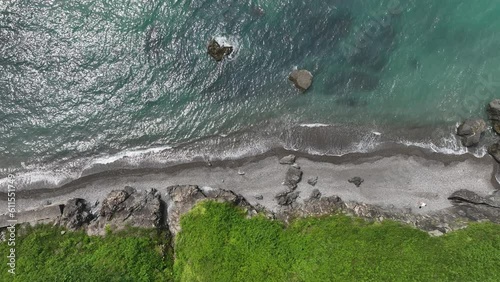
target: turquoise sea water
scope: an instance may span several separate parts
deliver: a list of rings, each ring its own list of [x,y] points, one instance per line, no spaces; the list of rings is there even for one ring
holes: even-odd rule
[[[165,0],[33,1],[11,0],[0,3],[0,167],[4,168],[113,154],[129,149],[181,144],[213,136],[224,136],[249,131],[263,133],[258,136],[297,136],[288,130],[300,124],[328,124],[362,132],[372,130],[412,141],[413,135],[401,133],[403,129],[448,127],[467,117],[483,116],[486,103],[500,93],[500,7],[498,0],[341,1],[337,0],[299,1],[285,0],[251,1],[217,0],[179,1]],[[223,38],[237,49],[228,60],[216,64],[206,53],[206,44],[213,37]],[[301,95],[286,78],[294,67],[309,69],[314,75],[313,87]]]

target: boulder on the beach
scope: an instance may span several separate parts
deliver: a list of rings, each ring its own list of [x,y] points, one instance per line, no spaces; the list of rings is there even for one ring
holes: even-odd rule
[[[318,189],[314,189],[311,193],[310,197],[308,198],[311,199],[320,199],[322,195],[320,191]]]
[[[309,71],[305,70],[295,70],[291,72],[289,76],[289,80],[292,81],[297,88],[303,91],[307,90],[311,85],[312,84],[313,76]]]
[[[279,162],[281,164],[294,164],[296,158],[295,155],[291,154],[289,155],[288,155],[280,159]]]
[[[347,181],[350,183],[352,183],[356,185],[356,187],[360,187],[360,186],[364,181],[365,180],[360,177],[354,177],[350,179]]]
[[[59,225],[60,225],[72,230],[76,230],[88,224],[94,217],[91,211],[90,205],[83,199],[78,198],[74,198],[67,201],[63,208],[63,212],[59,220]]]
[[[500,204],[495,201],[493,201],[489,198],[483,197],[472,191],[466,189],[462,189],[451,193],[453,194],[448,197],[448,199],[453,201],[456,202],[464,202],[477,205],[484,205],[489,206],[495,208],[500,208]]]
[[[207,48],[208,50],[208,54],[217,61],[221,61],[226,57],[230,55],[233,51],[233,47],[231,46],[222,46],[214,39],[212,39],[209,43]]]
[[[312,177],[307,180],[307,183],[312,186],[315,186],[316,185],[318,181],[318,177],[316,176],[314,177]]]
[[[495,143],[488,147],[488,152],[496,161],[500,163],[500,145],[499,143]]]
[[[287,186],[292,190],[296,189],[297,188],[297,184],[301,181],[303,172],[299,168],[291,166],[286,173],[285,180],[283,184]]]
[[[481,119],[468,119],[461,124],[457,129],[457,135],[462,136],[462,144],[467,147],[476,146],[479,142],[482,134],[486,129],[486,122]]]
[[[275,198],[280,206],[287,206],[291,205],[295,202],[298,197],[300,192],[298,191],[293,192],[287,191],[279,193],[275,196]]]

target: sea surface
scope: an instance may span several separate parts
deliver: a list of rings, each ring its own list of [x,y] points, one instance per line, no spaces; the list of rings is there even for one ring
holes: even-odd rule
[[[469,1],[465,0],[325,0],[309,1],[287,0],[250,1],[220,0],[177,1],[169,0],[71,0],[1,0],[0,6],[0,177],[12,172],[31,175],[27,181],[76,178],[86,170],[114,163],[142,166],[198,158],[205,159],[230,158],[262,152],[278,146],[318,154],[343,154],[351,152],[366,152],[388,143],[421,146],[433,151],[454,154],[467,153],[452,133],[458,121],[471,117],[485,117],[485,105],[494,97],[500,98],[500,6],[498,0]],[[297,91],[286,77],[295,68],[310,70],[314,76],[313,86],[305,93]],[[234,53],[218,64],[207,55],[207,43],[212,38],[234,47]],[[483,145],[472,153],[485,154]]]

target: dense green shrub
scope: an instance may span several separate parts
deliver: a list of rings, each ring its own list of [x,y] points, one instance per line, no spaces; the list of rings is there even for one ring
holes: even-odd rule
[[[17,256],[15,277],[7,272],[6,257],[9,247],[4,243],[0,245],[0,253],[2,254],[1,281],[120,281],[164,281],[171,280],[172,258],[172,252],[168,249],[169,243],[166,233],[160,233],[155,230],[145,230],[130,228],[124,231],[113,233],[108,233],[105,237],[89,236],[82,232],[67,232],[63,235],[61,234],[62,228],[44,225],[29,227],[18,234],[16,241],[16,252]]]
[[[296,220],[286,228],[277,221],[271,221],[261,217],[246,219],[243,213],[227,204],[203,202],[182,219],[183,230],[177,237],[176,246],[177,250],[174,271],[176,280],[181,281],[447,281],[500,281],[500,226],[490,223],[472,224],[469,228],[436,238],[430,237],[427,233],[394,222],[370,223],[363,220],[340,215],[317,218],[309,218]]]

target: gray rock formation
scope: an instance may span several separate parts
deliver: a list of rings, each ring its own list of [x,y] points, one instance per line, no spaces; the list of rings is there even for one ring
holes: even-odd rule
[[[277,201],[278,205],[283,206],[289,206],[291,205],[295,202],[298,197],[300,192],[296,191],[297,192],[283,191],[285,192],[281,192],[276,195],[275,198]]]
[[[360,187],[360,186],[364,181],[365,180],[359,177],[354,177],[348,180],[349,183],[352,183],[356,185],[356,187]]]
[[[495,99],[489,103],[487,110],[488,116],[492,123],[494,131],[500,134],[500,99]]]
[[[498,143],[494,143],[488,147],[488,152],[496,161],[500,163],[500,144]]]
[[[68,200],[64,206],[62,215],[58,221],[59,225],[60,225],[72,230],[76,230],[87,226],[94,217],[94,216],[91,212],[91,208],[88,202],[83,199],[76,198]]]
[[[284,157],[280,159],[279,163],[282,164],[294,164],[296,158],[295,155],[291,154],[289,155]]]
[[[448,199],[458,203],[464,202],[479,205],[484,205],[489,206],[495,208],[500,208],[500,202],[496,201],[496,198],[492,197],[486,198],[487,197],[482,197],[477,194],[476,193],[469,190],[463,189],[461,190],[456,191],[453,193],[448,198]]]
[[[318,177],[316,176],[314,177],[312,177],[307,180],[307,183],[312,186],[315,186],[316,185],[318,181]]]
[[[253,210],[252,206],[240,195],[238,195],[231,191],[217,188],[205,188],[201,189],[195,185],[179,185],[167,187],[166,199],[165,199],[167,206],[167,222],[170,232],[174,236],[181,230],[180,225],[180,219],[182,215],[190,211],[199,201],[207,199],[215,200],[221,202],[229,202],[235,205],[246,208],[249,210]]]
[[[311,199],[320,199],[322,195],[320,191],[318,189],[314,189],[311,193],[310,197],[308,198]]]
[[[107,197],[102,202],[101,208],[97,219],[88,226],[88,234],[97,234],[101,235],[105,234],[107,228],[114,230],[120,230],[130,226],[148,228],[158,228],[163,226],[162,215],[162,203],[160,199],[160,194],[154,189],[139,193],[129,186],[123,190],[115,190],[109,193]]]
[[[208,50],[208,54],[217,61],[221,61],[226,57],[230,55],[233,51],[233,47],[229,46],[222,46],[214,39],[212,39],[209,43],[207,48]]]
[[[311,85],[312,84],[313,76],[309,71],[305,70],[295,70],[291,72],[289,76],[289,80],[292,81],[297,88],[303,91],[307,90]]]
[[[462,136],[461,140],[463,145],[467,147],[475,146],[475,145],[479,144],[482,133],[486,130],[486,122],[481,119],[468,119],[461,124],[457,129],[457,135]]]
[[[297,184],[301,181],[303,172],[299,169],[301,168],[293,167],[294,166],[290,167],[286,173],[285,180],[283,183],[284,185],[288,186],[290,190],[294,190],[297,188]]]

